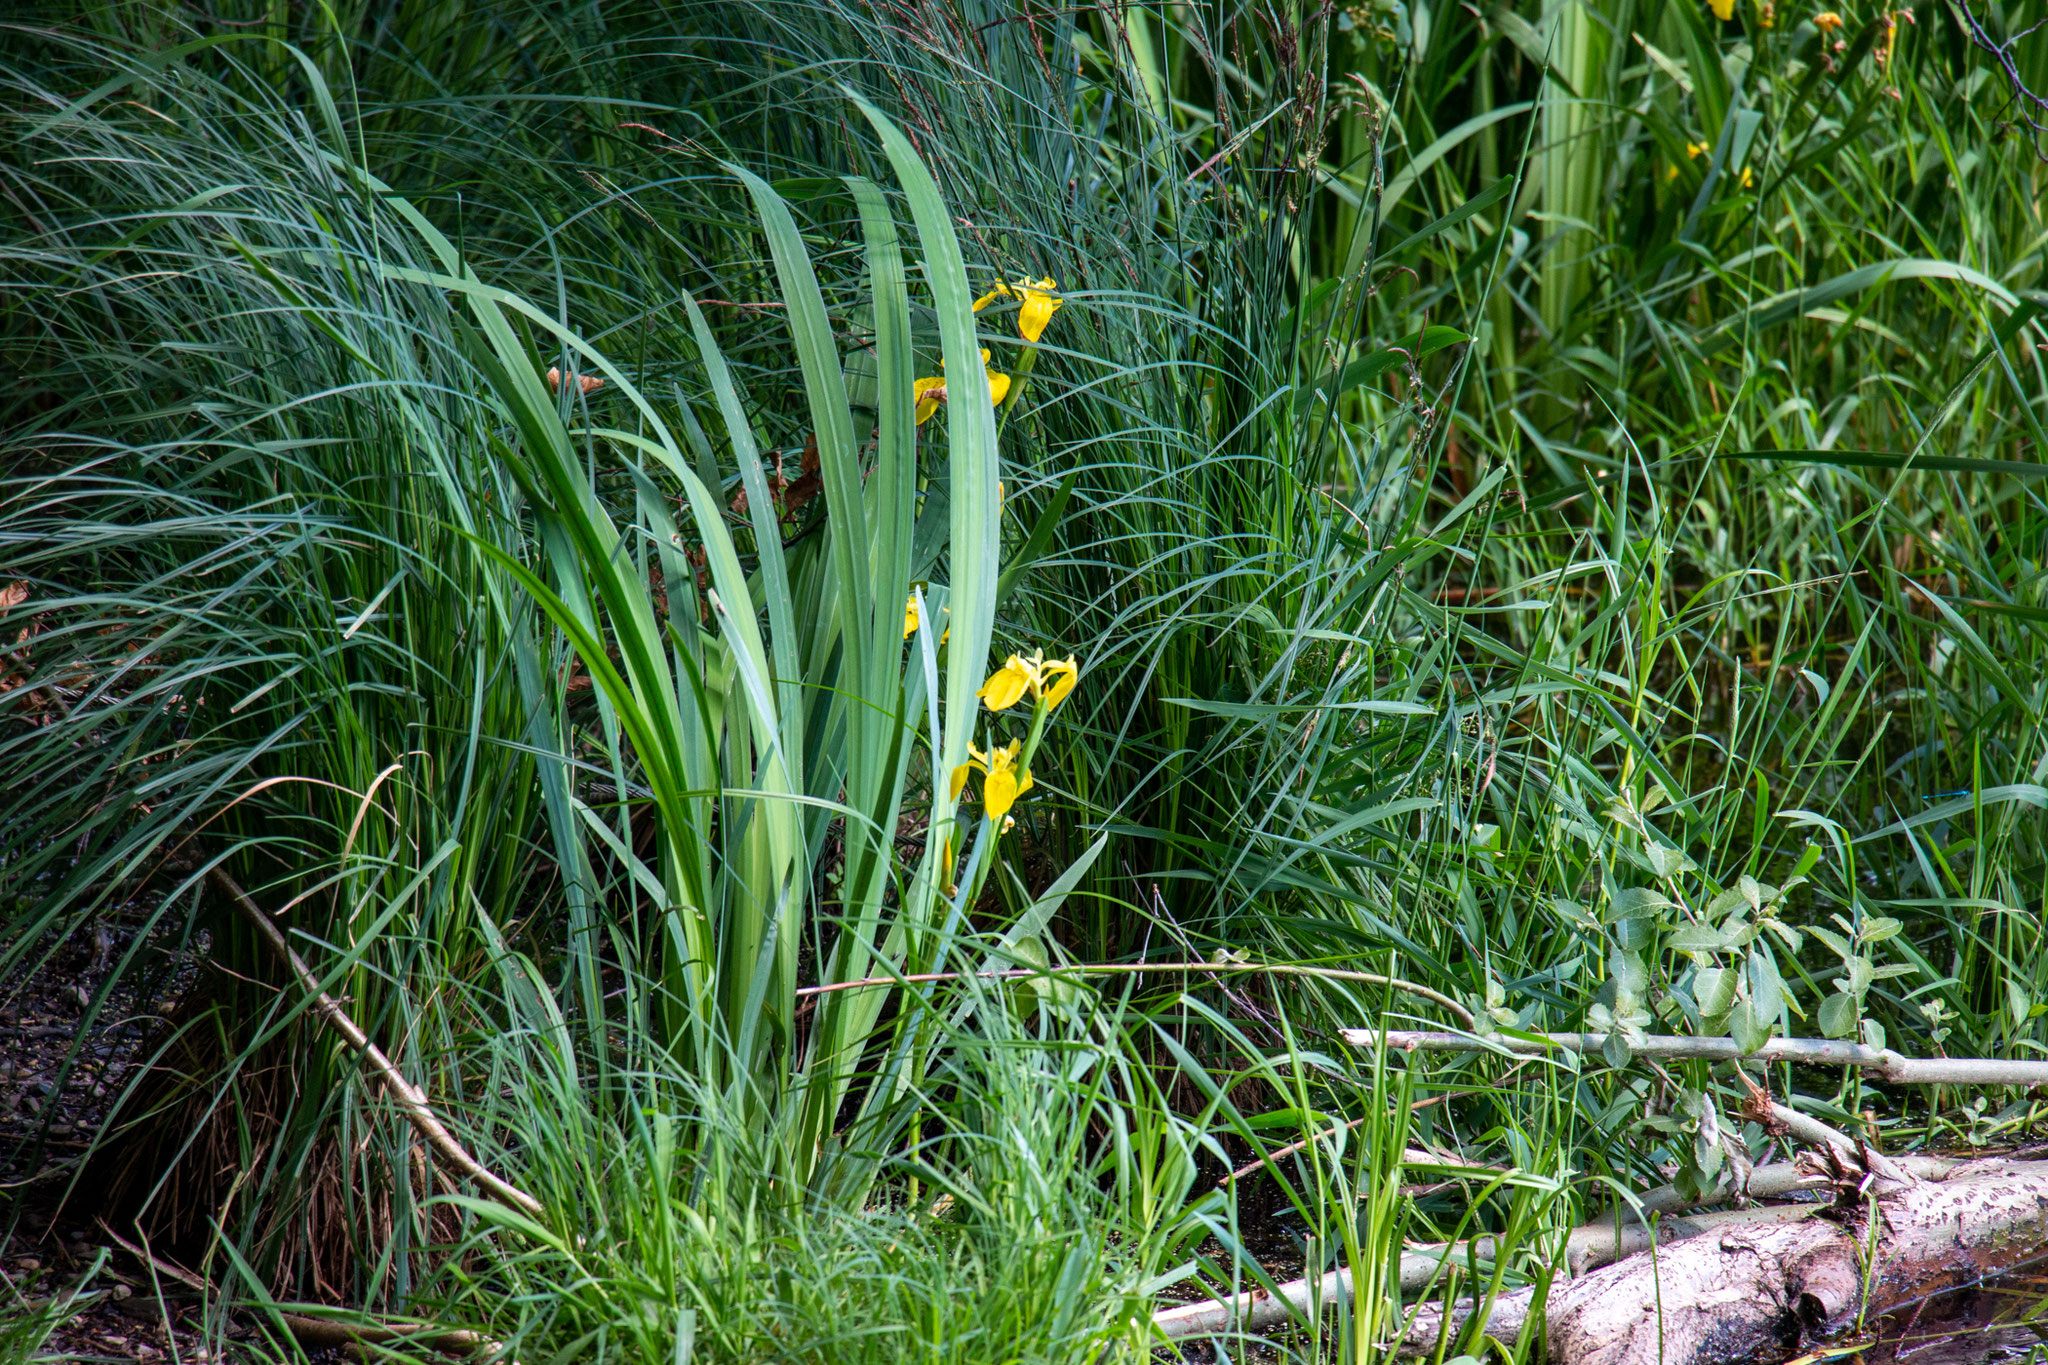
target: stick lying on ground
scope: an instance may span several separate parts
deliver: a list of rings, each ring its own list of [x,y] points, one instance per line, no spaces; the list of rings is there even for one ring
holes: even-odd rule
[[[503,1354],[503,1345],[479,1333],[465,1329],[445,1329],[422,1324],[350,1323],[281,1311],[280,1318],[298,1343],[309,1350],[357,1346],[367,1343],[419,1345],[449,1355]],[[115,1232],[103,1218],[96,1220],[101,1230],[153,1274],[167,1277],[210,1298],[220,1298],[220,1291],[207,1280],[158,1257]]]
[[[535,1218],[545,1217],[545,1207],[536,1199],[482,1166],[437,1119],[421,1090],[413,1086],[340,1006],[322,990],[319,982],[276,925],[227,872],[216,866],[210,875],[241,913],[287,964],[302,987],[313,997],[315,1012],[353,1047],[391,1094],[401,1112],[427,1143],[453,1168],[474,1181],[499,1201]]]
[[[1856,1067],[1875,1074],[1878,1079],[1901,1084],[1950,1084],[1970,1086],[2048,1086],[2048,1062],[1968,1058],[1908,1058],[1894,1051],[1834,1040],[1771,1038],[1752,1052],[1743,1052],[1732,1039],[1667,1035],[1647,1035],[1624,1040],[1632,1055],[1652,1058],[1777,1062]],[[1600,1033],[1549,1033],[1526,1036],[1492,1035],[1484,1037],[1446,1032],[1345,1029],[1339,1033],[1351,1046],[1370,1048],[1383,1038],[1389,1048],[1407,1051],[1501,1051],[1522,1057],[1557,1050],[1598,1057],[1611,1035]]]
[[[1477,1026],[1473,1014],[1457,1001],[1426,986],[1377,973],[1304,965],[1227,960],[1198,962],[1074,964],[968,972],[935,972],[869,977],[799,988],[795,994],[799,998],[856,990],[967,979],[998,980],[1027,980],[1062,977],[1186,974],[1236,975],[1243,974],[1306,978],[1389,987],[1440,1006],[1469,1028]]]

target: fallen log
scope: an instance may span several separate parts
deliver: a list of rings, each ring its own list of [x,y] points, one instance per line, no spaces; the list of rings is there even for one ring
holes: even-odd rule
[[[1982,1161],[1959,1166],[1940,1181],[1890,1178],[1836,1156],[1822,1158],[1839,1197],[1783,1224],[1731,1228],[1641,1252],[1578,1279],[1553,1282],[1543,1309],[1547,1357],[1560,1365],[1722,1365],[1812,1342],[1935,1293],[1967,1287],[2048,1252],[2048,1162]],[[1509,1341],[1519,1334],[1535,1306],[1530,1288],[1497,1298],[1486,1325],[1487,1335]],[[1435,1351],[1447,1327],[1441,1307],[1419,1308],[1398,1346],[1405,1355]],[[1453,1308],[1450,1326],[1461,1324],[1466,1310]]]
[[[1745,1192],[1728,1182],[1689,1200],[1669,1186],[1648,1192],[1640,1201],[1646,1214],[1659,1215],[1654,1230],[1627,1212],[1572,1230],[1566,1241],[1562,1263],[1575,1278],[1656,1247],[1668,1258],[1677,1244],[1716,1233],[1725,1237],[1805,1222],[1825,1207],[1819,1204],[1783,1205],[1681,1215],[1686,1208],[1733,1199]],[[1154,1326],[1169,1339],[1235,1331],[1260,1331],[1335,1303],[1352,1293],[1350,1270],[1341,1267],[1317,1277],[1283,1283],[1272,1294],[1259,1288],[1239,1295],[1167,1308],[1155,1315]],[[1881,1164],[1889,1174],[1874,1177],[1888,1188],[1953,1180],[1975,1182],[1999,1178],[2037,1181],[2048,1193],[2048,1162],[1966,1161],[1935,1157],[1859,1158],[1845,1150],[1830,1166],[1865,1160]],[[1397,1278],[1404,1293],[1418,1293],[1440,1279],[1450,1268],[1490,1262],[1496,1254],[1495,1238],[1485,1236],[1465,1242],[1411,1246],[1401,1255]],[[1806,1161],[1756,1168],[1746,1187],[1748,1197],[1768,1197],[1830,1189],[1840,1178]],[[1527,1290],[1511,1292],[1496,1303],[1488,1328],[1491,1334],[1510,1338],[1519,1332],[1531,1304]],[[1411,1337],[1432,1346],[1441,1321],[1434,1308],[1424,1308]],[[1862,1169],[1857,1183],[1871,1175]]]
[[[1884,1157],[1815,1119],[1758,1095],[1774,1128],[1820,1149],[1805,1168],[1768,1167],[1689,1200],[1668,1186],[1639,1200],[1644,1214],[1669,1214],[1691,1205],[1835,1186],[1834,1205],[1795,1205],[1662,1219],[1654,1232],[1631,1212],[1574,1230],[1566,1242],[1563,1267],[1574,1279],[1555,1282],[1545,1306],[1550,1358],[1565,1365],[1723,1365],[1943,1290],[1962,1287],[2048,1252],[2048,1163]],[[1777,1038],[1745,1053],[1729,1039],[1650,1035],[1628,1040],[1634,1056],[1852,1066],[1897,1083],[2048,1086],[2048,1063],[1982,1059],[1914,1059],[1854,1042]],[[1166,1338],[1266,1328],[1350,1295],[1350,1273],[1340,1269],[1237,1296],[1162,1310],[1153,1325]],[[1527,1058],[1555,1050],[1600,1057],[1609,1035],[1594,1033],[1488,1036],[1443,1032],[1350,1029],[1340,1033],[1351,1045],[1417,1051],[1494,1051]],[[1493,1238],[1404,1251],[1396,1275],[1406,1293],[1426,1288],[1452,1265],[1493,1258]],[[1522,1289],[1494,1301],[1487,1334],[1509,1340],[1519,1334],[1533,1306],[1533,1290]],[[1398,1346],[1410,1355],[1437,1350],[1446,1326],[1441,1307],[1423,1306]],[[1865,1299],[1860,1244],[1879,1253]]]

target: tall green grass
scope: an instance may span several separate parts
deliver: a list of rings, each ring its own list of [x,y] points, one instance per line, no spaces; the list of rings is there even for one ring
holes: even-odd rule
[[[133,1167],[137,1193],[155,1193],[175,1224],[221,1217],[265,1272],[368,1298],[404,1297],[426,1216],[408,1179],[410,1135],[370,1116],[354,1064],[317,1037],[249,930],[199,898],[200,870],[223,860],[313,943],[331,988],[431,1090],[445,1090],[476,1022],[441,1010],[429,961],[472,971],[529,887],[548,877],[573,920],[589,903],[572,847],[549,843],[543,807],[568,803],[565,745],[555,644],[508,575],[471,549],[478,537],[525,551],[508,512],[517,486],[485,457],[489,434],[437,294],[384,268],[418,253],[398,221],[340,168],[347,141],[336,124],[186,70],[113,65],[117,93],[151,109],[133,122],[14,69],[8,122],[24,153],[9,169],[27,232],[8,246],[9,351],[27,380],[14,395],[0,538],[27,596],[12,616],[29,631],[3,737],[7,783],[5,878],[30,911],[7,941],[8,965],[48,961],[59,938],[137,898],[167,938],[137,934],[86,1019],[93,1020],[128,969],[211,942],[156,1084],[130,1115],[157,1153]],[[247,1181],[305,1194],[308,1207],[226,1197]],[[347,1250],[353,1234],[379,1244],[369,1257]]]
[[[1157,216],[1126,237],[1191,245],[1146,280],[1142,247],[1093,264],[1142,283],[1143,307],[1214,328],[1213,370],[1155,330],[1141,349],[1119,332],[1119,299],[1092,300],[1072,349],[1153,359],[1178,393],[1159,407],[1099,412],[1154,371],[1133,363],[1038,411],[1044,487],[1077,476],[1063,547],[1034,574],[1016,619],[1104,621],[1093,662],[1136,688],[1095,702],[1104,738],[1068,781],[1076,815],[1118,839],[1068,943],[1093,954],[1206,935],[1291,956],[1388,951],[1394,968],[1460,991],[1504,1025],[1858,1033],[1913,1050],[2027,1051],[2039,1045],[2039,959],[2018,938],[2041,891],[2039,721],[2035,660],[2041,500],[2033,475],[2042,374],[2033,355],[2037,163],[1997,127],[2005,89],[1946,26],[1856,22],[1838,38],[1792,10],[1721,27],[1699,6],[1561,6],[1485,22],[1464,12],[1292,46],[1362,87],[1314,192],[1293,189],[1287,138],[1231,140],[1295,90],[1204,58],[1224,45],[1206,10],[1148,11],[1076,42],[1093,87],[1033,86],[1099,140],[1098,197],[1073,205],[1021,155],[971,171],[998,223],[1031,215],[1022,241],[1074,243],[1148,187]],[[1497,1092],[1421,1123],[1520,1163],[1532,1111],[1571,1168],[1641,1187],[1656,1163],[1691,1159],[1665,1106],[1732,1083],[1700,1069],[1539,1088],[1565,1106]],[[1942,1095],[1884,1096],[1783,1075],[1773,1083],[1842,1123],[1870,1108],[1899,1140],[1982,1131]],[[1223,373],[1340,396],[1333,421],[1289,424],[1284,401],[1237,425]],[[971,95],[891,71],[957,147],[983,136]],[[1432,349],[1432,325],[1472,334],[1470,348]]]
[[[1150,1230],[1129,1218],[1141,1192],[1179,1209],[1195,1169],[1188,1143],[1200,1139],[1123,1060],[1117,1005],[1082,992],[968,985],[927,994],[923,1004],[950,1021],[948,1042],[916,1084],[926,1133],[918,1140],[902,1107],[890,1124],[836,1150],[819,1173],[803,1162],[804,1112],[746,1084],[714,1085],[667,1062],[613,1074],[626,1103],[595,1108],[557,1022],[510,1007],[515,1025],[490,1046],[497,1066],[527,1080],[511,1141],[539,1159],[528,1168],[538,1196],[560,1215],[545,1229],[494,1205],[468,1200],[468,1231],[420,1299],[449,1320],[478,1324],[520,1357],[658,1360],[1061,1361],[1116,1353],[1143,1342],[1148,1282],[1189,1235],[1178,1217]],[[1154,1158],[1161,1170],[1143,1191],[1094,1179],[1111,1150],[1097,1135],[1106,1127],[1122,1131],[1124,1152]],[[878,1190],[868,1205],[834,1192]]]
[[[937,189],[907,143],[877,114],[921,239],[916,275],[937,324],[916,334],[895,208],[870,180],[843,183],[865,227],[855,402],[811,253],[783,196],[738,170],[773,245],[778,281],[822,462],[822,517],[784,527],[740,378],[688,297],[653,343],[697,362],[628,375],[563,320],[476,275],[453,237],[359,166],[318,68],[296,65],[321,119],[307,124],[249,68],[223,55],[221,73],[116,63],[103,95],[149,82],[170,130],[49,95],[20,120],[31,138],[119,150],[129,182],[50,183],[46,240],[19,253],[23,290],[57,287],[32,272],[82,278],[110,316],[78,334],[24,334],[57,401],[110,409],[27,424],[17,439],[45,465],[17,482],[7,524],[38,626],[10,746],[23,763],[69,748],[121,775],[141,750],[163,773],[99,801],[72,782],[17,793],[7,873],[34,897],[10,951],[27,961],[140,883],[182,913],[198,877],[145,878],[226,857],[265,899],[289,911],[328,984],[432,1096],[490,1132],[519,1101],[485,1052],[494,1011],[469,1008],[460,984],[520,951],[548,964],[518,984],[555,1027],[585,1124],[615,1124],[641,1069],[689,1081],[672,1103],[695,1151],[698,1123],[751,1114],[751,1141],[780,1144],[778,1220],[823,1179],[849,1218],[865,1199],[833,1152],[878,1143],[933,1101],[964,1020],[871,987],[796,1001],[799,961],[813,983],[1017,961],[1071,882],[1053,886],[1009,933],[981,939],[967,898],[1000,835],[993,820],[954,829],[945,774],[987,737],[978,704],[997,582],[995,411],[963,382],[939,425],[951,454],[918,460],[910,380],[945,355],[955,375],[976,373],[970,285]],[[223,920],[163,1076],[132,1097],[127,1120],[178,1134],[130,1160],[171,1228],[199,1224],[224,1200],[247,1211],[227,1230],[243,1283],[378,1306],[411,1302],[447,1228],[410,1145],[351,1066],[299,1018],[305,1002],[265,989],[278,968]],[[240,399],[252,376],[267,403],[124,398],[87,378],[138,350],[158,362],[159,393],[209,389],[174,366],[186,318],[209,320],[197,372]],[[122,431],[129,463],[190,466],[182,519],[167,526],[148,477],[100,488],[107,428]],[[570,373],[602,372],[628,409],[599,415],[542,379],[550,351]],[[254,561],[191,604],[223,543]],[[906,791],[917,797],[917,856],[899,855]],[[901,622],[914,573],[923,627],[906,648]],[[95,495],[106,509],[90,522],[70,510]]]

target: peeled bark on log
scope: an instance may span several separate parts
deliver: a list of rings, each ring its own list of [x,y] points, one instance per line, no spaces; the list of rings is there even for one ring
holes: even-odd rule
[[[1553,1282],[1545,1308],[1548,1358],[1566,1365],[1722,1365],[1829,1335],[1863,1318],[1873,1318],[1926,1295],[1963,1287],[2037,1257],[2048,1244],[2048,1163],[1993,1160],[1960,1166],[1941,1181],[1902,1183],[1863,1171],[1836,1169],[1839,1200],[1789,1224],[1722,1231],[1637,1254],[1577,1280]],[[1488,1335],[1512,1340],[1533,1306],[1532,1290],[1521,1290],[1497,1299],[1487,1325]],[[1440,1309],[1420,1309],[1401,1345],[1409,1354],[1434,1350],[1443,1324]],[[1866,1192],[1874,1198],[1878,1226],[1872,1230]]]

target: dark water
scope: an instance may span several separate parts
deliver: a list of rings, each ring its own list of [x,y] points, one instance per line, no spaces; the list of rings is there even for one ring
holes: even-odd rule
[[[2048,1365],[2048,1274],[2037,1271],[2011,1275],[1963,1292],[1946,1294],[1904,1308],[1881,1321],[1866,1347],[1847,1339],[1831,1348],[1797,1358],[1808,1365],[1990,1365],[2014,1362]]]

